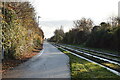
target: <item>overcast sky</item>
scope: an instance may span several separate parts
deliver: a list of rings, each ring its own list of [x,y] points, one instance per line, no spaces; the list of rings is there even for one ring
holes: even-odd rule
[[[54,35],[53,34],[53,33],[55,29],[61,27],[59,26],[63,25],[64,29],[65,32],[72,28],[73,26],[73,20],[81,19],[83,17],[87,18],[91,18],[94,22],[94,24],[98,25],[101,21],[107,21],[109,17],[113,16],[117,16],[118,14],[118,1],[120,0],[29,0],[35,8],[37,15],[37,16],[41,16],[40,21],[40,23],[39,23],[45,34],[45,37],[48,38]]]

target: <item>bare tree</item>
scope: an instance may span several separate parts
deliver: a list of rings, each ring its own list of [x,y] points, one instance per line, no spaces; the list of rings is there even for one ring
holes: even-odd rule
[[[74,27],[79,29],[81,31],[91,31],[93,25],[93,21],[91,19],[81,18],[83,19],[74,21]]]

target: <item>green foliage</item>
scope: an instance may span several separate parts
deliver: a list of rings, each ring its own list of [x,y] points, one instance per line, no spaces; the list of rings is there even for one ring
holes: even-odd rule
[[[48,40],[50,41],[59,43],[63,41],[64,33],[63,28],[62,30],[62,25],[60,29],[56,29],[54,32],[54,36],[52,37],[50,37],[52,38]]]
[[[120,48],[119,44],[120,44],[119,40],[120,42],[120,27],[119,26],[115,27],[112,27],[108,26],[108,27],[105,25],[101,25],[103,26],[98,27],[96,31],[94,30],[92,32],[89,39],[87,40],[86,45],[87,46],[92,47],[103,48],[110,49],[119,50]],[[92,28],[94,29],[96,28]]]
[[[112,23],[100,22],[102,23],[98,26],[94,26],[92,29],[93,24],[92,20],[83,18],[80,20],[78,20],[74,21],[74,28],[73,28],[67,32],[62,35],[64,35],[61,40],[59,37],[60,36],[57,36],[57,32],[53,37],[51,37],[50,41],[51,41],[68,44],[82,44],[86,46],[87,47],[99,48],[106,49],[116,50],[118,53],[120,50],[120,26],[118,22],[119,22],[119,19],[117,18],[112,18]],[[57,37],[57,39],[55,38]]]
[[[87,34],[87,33],[83,31],[79,31],[78,29],[73,29],[71,30],[67,33],[65,35],[63,41],[64,43],[73,44],[80,44],[85,42],[86,41],[89,34]]]
[[[91,30],[93,23],[91,19],[82,18],[82,19],[74,21],[74,28],[70,30],[68,31],[70,32],[65,33],[61,33],[61,30],[55,30],[55,34],[52,38],[51,36],[50,42],[51,41],[62,43],[75,44],[79,44],[84,43],[87,39],[91,31]]]
[[[2,34],[3,32],[2,39],[2,44],[4,48],[5,54],[5,58],[19,59],[26,53],[27,53],[31,52],[33,48],[38,46],[38,45],[42,44],[43,38],[44,38],[42,30],[39,28],[35,18],[34,8],[32,7],[30,3],[26,2],[21,3],[17,2],[8,2],[10,3],[6,2],[8,3],[3,3],[4,5],[2,8],[2,22],[1,20],[2,28]]]

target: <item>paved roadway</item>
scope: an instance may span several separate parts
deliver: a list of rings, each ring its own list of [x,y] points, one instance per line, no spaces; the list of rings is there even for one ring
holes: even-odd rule
[[[8,71],[6,75],[3,75],[3,78],[70,78],[69,60],[69,57],[65,55],[65,54],[61,52],[56,48],[47,42],[44,42],[43,48],[44,47],[43,51],[41,51],[41,53],[35,56],[28,61],[23,64],[21,64],[21,65],[17,67],[12,70]],[[42,52],[42,56],[41,54]]]

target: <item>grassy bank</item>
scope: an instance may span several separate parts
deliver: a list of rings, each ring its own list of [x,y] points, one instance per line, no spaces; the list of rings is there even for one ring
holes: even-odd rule
[[[72,79],[80,78],[80,80],[96,80],[101,79],[99,80],[103,79],[101,80],[107,79],[111,79],[116,78],[113,80],[118,80],[116,79],[120,78],[120,76],[118,76],[114,74],[106,69],[98,65],[85,60],[77,57],[71,54],[70,53],[59,48],[58,49],[69,56],[70,60],[70,65],[71,75]]]

